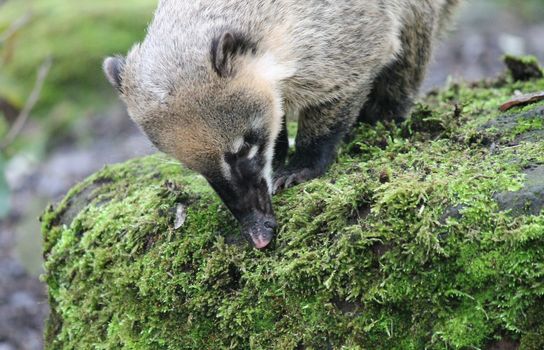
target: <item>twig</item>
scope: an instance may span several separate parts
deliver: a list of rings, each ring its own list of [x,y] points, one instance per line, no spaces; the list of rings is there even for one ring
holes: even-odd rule
[[[29,117],[32,110],[38,101],[45,81],[52,66],[52,57],[47,57],[38,70],[36,81],[33,89],[24,107],[16,118],[15,122],[3,141],[0,144],[0,149],[5,149],[13,142],[23,129]]]
[[[32,13],[31,12],[27,12],[19,18],[12,23],[4,32],[0,34],[0,45],[1,45],[9,39],[16,33],[25,26],[29,23],[32,17]],[[2,3],[0,3],[1,7]]]
[[[533,93],[531,94],[518,96],[501,105],[500,109],[503,113],[515,107],[521,106],[525,106],[531,104],[544,100],[544,91],[542,92]]]

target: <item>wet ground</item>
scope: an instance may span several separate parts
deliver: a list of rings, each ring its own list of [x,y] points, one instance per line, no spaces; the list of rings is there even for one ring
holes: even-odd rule
[[[22,156],[11,162],[8,179],[13,192],[13,210],[9,218],[0,223],[0,350],[33,350],[42,348],[42,334],[43,322],[48,312],[45,289],[39,279],[42,268],[40,231],[37,218],[48,203],[59,199],[71,186],[103,166],[153,152],[150,145],[129,120],[120,106],[113,106],[107,114],[80,121],[73,134],[52,151],[43,162]],[[521,20],[511,11],[498,9],[493,1],[473,1],[462,13],[457,29],[439,46],[423,90],[444,85],[450,78],[474,80],[495,75],[504,70],[500,58],[505,51],[514,54],[534,54],[544,62],[544,20],[534,24]]]

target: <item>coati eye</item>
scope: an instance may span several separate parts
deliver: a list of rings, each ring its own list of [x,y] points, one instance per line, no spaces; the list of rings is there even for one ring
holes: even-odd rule
[[[249,152],[250,152],[251,146],[248,142],[244,142],[244,143],[239,152],[238,153],[239,156],[242,157],[246,157]]]
[[[237,153],[229,152],[225,153],[225,161],[230,164],[234,163],[238,160],[247,159],[251,159],[255,157],[259,151],[259,147],[255,145],[253,145],[247,142],[246,141]]]
[[[258,153],[263,153],[267,146],[268,138],[267,133],[263,130],[259,129],[255,129],[247,133],[244,138],[245,143],[250,145],[248,153],[248,157],[251,158],[255,157]]]
[[[259,131],[254,130],[249,132],[245,135],[244,140],[246,144],[254,145],[258,143],[260,138],[259,136],[261,132]]]

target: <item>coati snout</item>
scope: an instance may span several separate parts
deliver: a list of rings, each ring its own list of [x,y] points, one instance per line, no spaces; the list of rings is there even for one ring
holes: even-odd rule
[[[220,171],[205,171],[204,175],[208,181],[241,225],[244,236],[258,249],[262,249],[268,246],[274,237],[275,230],[277,225],[271,201],[270,190],[271,186],[268,173],[267,175],[266,143],[259,141],[259,137],[254,135],[247,136],[235,145],[235,151],[224,154],[221,160]]]
[[[205,177],[240,223],[246,235],[257,248],[266,247],[272,239],[276,225],[270,194],[322,175],[335,160],[337,147],[358,121],[401,120],[407,115],[423,79],[433,43],[460,0],[351,0],[347,1],[297,0],[161,0],[143,43],[134,46],[127,56],[105,59],[104,68],[109,81],[119,92],[132,118],[160,150],[173,156]],[[299,121],[294,154],[287,160],[289,144],[285,116]]]

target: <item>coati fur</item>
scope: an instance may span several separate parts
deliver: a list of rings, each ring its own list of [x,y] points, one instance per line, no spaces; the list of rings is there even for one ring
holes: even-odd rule
[[[406,116],[422,81],[435,39],[445,26],[459,0],[160,0],[154,18],[142,43],[135,45],[126,57],[110,57],[103,62],[107,78],[119,92],[132,118],[158,148],[204,176],[241,224],[247,237],[259,249],[267,246],[273,238],[276,223],[271,203],[272,193],[322,175],[334,160],[339,143],[359,120],[369,122],[386,119],[400,120]],[[294,155],[286,162],[289,144],[285,116],[299,118]]]

